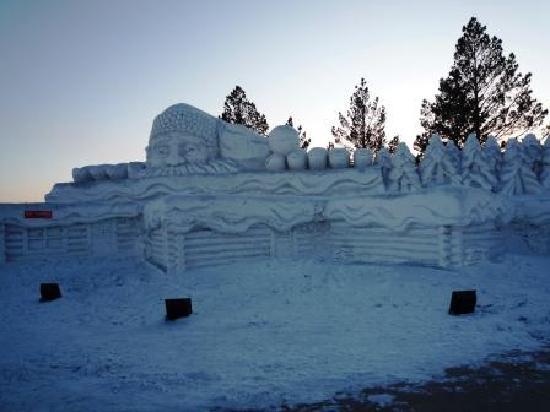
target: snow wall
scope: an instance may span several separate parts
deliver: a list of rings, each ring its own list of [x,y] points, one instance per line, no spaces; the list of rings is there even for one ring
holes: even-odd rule
[[[444,267],[465,265],[497,257],[511,247],[525,247],[536,253],[550,253],[550,140],[541,145],[534,136],[528,135],[520,142],[510,140],[504,153],[492,137],[482,147],[474,136],[470,136],[462,150],[434,135],[419,166],[403,142],[392,155],[384,149],[375,156],[369,149],[360,149],[351,154],[342,149],[313,148],[307,152],[299,148],[297,132],[290,126],[277,126],[267,138],[238,125],[230,125],[189,105],[179,104],[170,107],[154,119],[145,161],[73,168],[73,182],[56,184],[41,204],[0,204],[0,263],[57,256],[100,255],[132,255],[140,257],[169,272],[208,265],[221,265],[235,260],[277,258],[332,259],[344,262],[408,263]]]

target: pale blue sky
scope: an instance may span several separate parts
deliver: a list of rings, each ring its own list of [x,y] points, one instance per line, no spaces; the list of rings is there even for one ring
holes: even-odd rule
[[[69,181],[71,168],[88,164],[142,160],[153,116],[175,102],[187,102],[218,116],[224,99],[237,83],[242,86],[272,127],[285,122],[289,114],[302,124],[317,144],[326,145],[331,125],[336,123],[338,111],[345,111],[352,88],[364,75],[373,93],[379,96],[387,110],[387,135],[399,134],[409,143],[420,130],[418,118],[421,98],[433,98],[440,77],[446,74],[451,64],[454,45],[469,17],[475,14],[491,33],[503,39],[505,51],[516,53],[521,70],[534,72],[532,86],[536,97],[550,107],[550,32],[548,25],[550,1],[237,1],[44,1],[0,0],[0,201],[39,201],[55,182]]]

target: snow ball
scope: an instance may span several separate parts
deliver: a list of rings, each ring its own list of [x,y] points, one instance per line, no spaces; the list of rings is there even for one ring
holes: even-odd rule
[[[327,149],[320,147],[314,147],[307,153],[308,159],[309,168],[315,170],[319,170],[327,168]]]
[[[292,127],[288,125],[281,125],[274,128],[269,134],[268,140],[270,149],[273,153],[279,154],[285,156],[299,148],[299,141],[298,132]]]
[[[294,170],[302,170],[307,168],[307,155],[303,150],[299,149],[292,152],[287,155],[286,159],[289,169]]]
[[[267,170],[274,171],[281,171],[286,169],[286,161],[284,156],[280,154],[276,153],[274,153],[267,158],[266,161],[265,165]]]
[[[373,155],[372,151],[368,148],[357,148],[354,153],[354,164],[356,168],[363,169],[367,167],[372,166],[373,162]]]
[[[334,168],[336,169],[341,168],[345,168],[349,167],[349,152],[344,148],[335,148],[330,150],[328,155],[329,159],[329,164],[330,168]]]

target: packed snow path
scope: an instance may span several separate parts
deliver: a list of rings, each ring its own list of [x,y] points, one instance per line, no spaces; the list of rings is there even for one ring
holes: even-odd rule
[[[374,384],[427,379],[442,372],[445,367],[482,361],[487,355],[516,349],[535,350],[550,339],[550,284],[548,275],[549,257],[511,255],[502,263],[489,263],[453,271],[416,267],[364,265],[337,265],[330,262],[265,261],[187,272],[171,277],[133,260],[108,261],[85,259],[78,262],[12,263],[0,267],[0,348],[0,410],[203,410],[209,407],[263,407],[325,399],[337,391],[357,389]],[[459,317],[446,315],[452,289],[477,288],[479,305],[475,315]],[[164,297],[192,296],[195,312],[190,318],[167,323],[164,319]],[[48,303],[38,303],[39,281],[57,280],[61,283],[63,299]]]

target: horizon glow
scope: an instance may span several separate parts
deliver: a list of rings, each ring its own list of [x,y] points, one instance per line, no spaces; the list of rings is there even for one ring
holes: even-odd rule
[[[419,118],[421,98],[433,99],[440,78],[446,75],[451,65],[455,44],[469,18],[474,14],[491,34],[502,39],[505,53],[516,53],[521,72],[533,71],[532,87],[535,98],[550,108],[550,58],[546,52],[550,39],[546,24],[550,4],[529,0],[520,3],[513,1],[384,2],[362,1],[335,2],[323,1],[235,2],[207,1],[195,2],[165,1],[161,3],[142,1],[72,1],[24,2],[5,0],[0,5],[0,202],[40,201],[56,182],[71,181],[71,168],[85,165],[143,160],[153,117],[172,104],[184,101],[216,116],[220,115],[226,95],[238,84],[243,87],[260,112],[265,114],[271,128],[285,123],[289,115],[306,130],[314,146],[325,146],[330,138],[330,127],[338,122],[338,112],[345,112],[355,85],[365,76],[372,94],[378,96],[387,109],[386,134],[388,139],[397,134],[410,145],[420,130]]]

